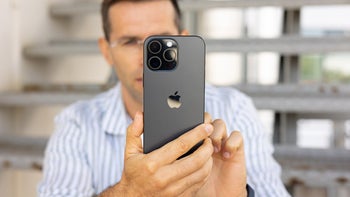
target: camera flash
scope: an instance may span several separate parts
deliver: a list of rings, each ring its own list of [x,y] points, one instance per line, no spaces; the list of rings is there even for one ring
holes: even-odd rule
[[[168,47],[172,47],[173,45],[174,44],[170,41],[168,41],[167,44]]]

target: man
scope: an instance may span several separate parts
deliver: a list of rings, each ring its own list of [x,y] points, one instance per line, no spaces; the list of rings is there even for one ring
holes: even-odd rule
[[[206,109],[210,114],[206,114],[205,123],[197,127],[162,147],[148,154],[143,154],[142,149],[141,135],[143,131],[142,102],[143,97],[142,76],[143,60],[142,44],[145,38],[151,35],[187,35],[186,31],[181,29],[180,14],[176,0],[150,0],[146,1],[104,0],[102,4],[102,14],[105,37],[99,40],[99,46],[107,62],[114,67],[120,81],[115,88],[89,101],[81,101],[68,108],[56,118],[56,131],[51,138],[46,151],[44,166],[44,178],[39,189],[40,196],[89,196],[96,194],[105,196],[247,196],[246,183],[252,186],[258,196],[289,196],[280,179],[280,167],[272,157],[272,147],[267,142],[251,101],[244,94],[232,89],[206,86]],[[175,160],[203,139],[203,145],[196,151],[187,157]],[[243,137],[245,142],[245,148],[243,148]],[[233,132],[236,129],[243,133]]]

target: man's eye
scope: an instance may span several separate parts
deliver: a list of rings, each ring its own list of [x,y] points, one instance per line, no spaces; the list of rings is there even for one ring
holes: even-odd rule
[[[137,44],[137,40],[135,39],[129,39],[131,40],[127,40],[123,42],[123,45],[129,46],[132,45],[136,45]]]

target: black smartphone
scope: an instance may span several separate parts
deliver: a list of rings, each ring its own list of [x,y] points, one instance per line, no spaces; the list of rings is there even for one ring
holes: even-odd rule
[[[148,153],[159,148],[200,124],[204,122],[205,61],[205,42],[200,36],[151,36],[144,41],[144,63],[143,74],[144,96],[143,100],[144,114],[144,126],[143,141],[144,153]],[[201,145],[201,141],[187,153],[181,157],[188,155]]]

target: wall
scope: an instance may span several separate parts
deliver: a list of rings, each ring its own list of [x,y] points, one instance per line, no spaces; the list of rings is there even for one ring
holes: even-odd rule
[[[81,56],[57,57],[50,59],[34,59],[23,56],[22,52],[23,48],[30,45],[47,43],[52,40],[87,39],[96,39],[102,35],[99,15],[97,14],[86,16],[81,16],[70,19],[58,19],[49,15],[49,6],[55,3],[72,2],[72,0],[0,0],[0,64],[0,92],[21,90],[22,87],[27,84],[90,84],[103,83],[107,80],[110,71],[109,67],[100,55],[90,56]],[[53,130],[53,118],[64,106],[45,106],[43,107],[30,107],[13,109],[0,107],[0,135],[50,136]],[[15,197],[27,196],[25,197],[37,196],[36,191],[37,184],[42,177],[42,172],[26,170],[0,170],[0,196]]]

